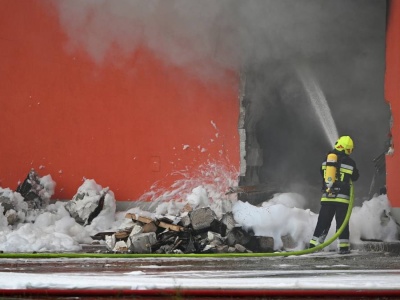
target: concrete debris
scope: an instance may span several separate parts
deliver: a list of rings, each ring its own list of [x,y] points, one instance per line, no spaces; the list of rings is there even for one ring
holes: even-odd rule
[[[51,176],[40,177],[38,173],[33,169],[31,169],[28,174],[25,180],[17,186],[16,192],[18,192],[24,199],[28,205],[28,209],[40,209],[46,207],[49,203],[50,197],[53,195],[54,191],[55,182],[51,178]]]
[[[187,227],[191,224],[191,222],[189,214],[186,212],[185,212],[183,217],[182,215],[180,222],[182,226]]]
[[[134,253],[152,253],[152,246],[156,244],[157,240],[155,232],[149,232],[147,233],[141,233],[136,235],[130,236],[129,235],[128,244],[129,250]]]
[[[96,218],[100,213],[103,210],[106,196],[110,188],[104,188],[100,193],[88,191],[84,192],[79,192],[74,196],[72,200],[68,202],[65,206],[65,208],[69,213],[76,221],[78,223],[85,226],[90,225],[94,218]]]
[[[208,207],[204,207],[206,208],[202,208],[194,210],[189,213],[191,224],[194,230],[200,230],[209,228],[214,220],[216,220],[216,216],[214,212]]]
[[[224,243],[224,241],[221,235],[220,234],[209,231],[207,234],[207,239],[210,245],[217,247],[218,246],[222,246]]]
[[[245,245],[250,242],[250,240],[251,238],[249,233],[240,227],[235,227],[227,234],[226,241],[227,245],[231,246],[235,246],[236,244],[240,244]]]
[[[116,239],[120,239],[119,240],[128,238],[130,234],[130,232],[126,231],[119,231],[114,234]]]
[[[158,226],[156,225],[156,221],[152,221],[152,222],[145,224],[142,229],[143,233],[147,233],[152,232],[156,233],[158,229]]]
[[[115,252],[127,252],[128,250],[128,246],[125,241],[119,241],[117,242],[116,242],[114,247],[113,250]]]
[[[31,169],[26,178],[22,183],[17,186],[16,192],[19,192],[23,196],[25,201],[27,202],[30,209],[41,208],[43,200],[41,197],[42,192],[44,188],[40,183],[40,177],[34,169]]]
[[[256,243],[256,247],[254,248],[258,248],[260,252],[273,252],[274,250],[274,240],[272,237],[268,237],[260,236],[259,237],[255,237]]]
[[[222,235],[223,236],[225,236],[227,231],[227,226],[223,223],[220,221],[216,219],[215,219],[211,222],[210,226],[210,230],[218,233]]]
[[[140,224],[135,224],[132,229],[130,235],[130,236],[138,234],[143,232],[143,226],[139,225]]]
[[[140,222],[145,224],[153,222],[156,222],[156,225],[163,228],[168,229],[170,229],[174,231],[183,231],[184,229],[184,227],[168,223],[158,220],[153,220],[150,218],[141,216],[137,216],[136,214],[127,213],[126,216],[126,218],[131,218],[132,220],[136,220]]]
[[[110,236],[114,235],[115,232],[100,232],[98,233],[93,236],[91,236],[92,239],[97,241],[100,240],[106,240],[107,235],[108,236]]]
[[[233,213],[231,211],[224,214],[221,219],[221,222],[226,225],[226,230],[229,231],[233,229],[236,225],[236,223],[234,219]]]
[[[215,250],[216,250],[216,253],[227,253],[231,252],[229,250],[230,247],[227,245],[220,245],[222,246],[217,246]],[[234,252],[236,251],[231,251]]]
[[[28,211],[29,209],[28,204],[25,200],[20,194],[9,189],[0,189],[0,211],[7,219],[7,223],[12,226],[16,226],[20,223],[25,221],[27,217]]]
[[[18,205],[18,203],[15,198],[14,200],[14,195],[9,193],[8,197],[4,195],[0,195],[0,206],[2,207],[2,211],[4,215],[5,215],[7,219],[8,225],[14,225],[18,223],[19,221],[23,221],[25,218],[27,211],[27,206],[26,204],[25,209],[21,209]]]
[[[17,224],[20,219],[17,212],[13,209],[9,209],[5,214],[7,221],[9,225],[13,225]]]
[[[109,224],[103,224],[101,216],[115,216],[115,200],[113,192],[96,184],[94,180],[85,180],[74,196],[64,207],[69,214],[77,223],[97,231],[103,231],[91,236],[94,245],[105,246],[103,251],[122,253],[194,253],[273,252],[275,243],[273,237],[254,236],[254,233],[237,225],[231,210],[221,209],[229,204],[223,203],[214,203],[210,206],[205,205],[209,202],[207,192],[205,188],[197,188],[193,190],[194,195],[187,197],[188,203],[173,204],[163,205],[169,209],[161,209],[157,212],[166,211],[162,214],[156,214],[145,211],[138,213],[126,213],[124,220],[116,231],[111,231]],[[19,185],[16,192],[6,189],[0,189],[0,213],[5,216],[6,225],[17,227],[22,222],[31,222],[31,218],[35,217],[35,212],[43,210],[54,190],[55,185],[50,176],[40,177],[33,168],[29,173],[24,182]],[[290,235],[282,237],[283,248],[277,250],[289,250],[298,246]],[[387,222],[388,215],[385,211],[380,218],[382,223]],[[254,191],[250,188],[247,192]]]
[[[120,223],[117,230],[112,227],[116,208],[114,194],[109,188],[103,188],[93,180],[85,180],[72,199],[62,206],[77,223],[87,227],[89,233],[101,231],[92,236],[92,246],[104,247],[106,252],[147,253],[195,253],[274,252],[276,244],[283,245],[279,250],[289,250],[298,247],[290,235],[281,237],[282,242],[274,243],[273,237],[256,236],[249,230],[238,225],[231,210],[232,202],[210,203],[207,191],[204,187],[196,187],[186,199],[187,203],[165,203],[156,214],[142,210],[138,213],[126,213],[125,220]],[[16,192],[9,189],[0,189],[0,213],[6,217],[1,219],[5,226],[17,228],[22,222],[33,223],[40,212],[45,211],[51,196],[54,192],[55,183],[49,175],[42,177],[32,168],[23,183],[19,184]],[[251,186],[230,189],[229,193],[255,193],[265,188],[261,186]],[[380,220],[382,225],[386,225],[390,219],[390,213],[383,211]]]
[[[112,235],[106,235],[105,238],[105,242],[108,249],[114,249],[116,242],[116,238],[114,234]]]
[[[105,243],[109,252],[142,253],[144,254],[149,253],[168,254],[175,253],[239,253],[262,252],[274,252],[274,239],[271,237],[257,236],[241,227],[235,225],[236,223],[231,212],[226,213],[219,220],[213,210],[207,206],[190,211],[189,213],[183,212],[181,217],[170,218],[165,216],[159,217],[151,217],[145,211],[146,217],[135,213],[126,213],[125,218],[129,220],[130,227],[124,226],[116,232],[111,235],[99,234],[95,236],[105,236]],[[281,238],[285,247],[292,248],[295,246],[293,240],[289,235]]]
[[[246,253],[246,252],[250,253],[252,252],[248,250],[243,246],[239,244],[237,244],[233,247],[235,248],[237,252],[242,253]]]
[[[13,201],[8,197],[1,195],[0,196],[0,203],[2,207],[3,205],[4,213],[6,213],[10,210],[14,210],[15,207]]]

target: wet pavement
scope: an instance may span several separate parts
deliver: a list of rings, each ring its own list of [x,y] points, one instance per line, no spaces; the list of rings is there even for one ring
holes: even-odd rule
[[[148,299],[152,297],[163,295],[172,299],[215,299],[234,299],[238,298],[255,299],[293,299],[298,296],[306,296],[310,299],[320,298],[335,299],[353,298],[360,299],[383,299],[400,297],[400,256],[395,249],[389,247],[392,251],[371,251],[353,250],[350,254],[342,255],[332,252],[321,252],[298,256],[276,257],[201,257],[191,258],[183,257],[147,258],[54,258],[20,259],[0,258],[0,296],[15,297],[19,292],[30,299],[40,299],[45,296],[57,297],[61,299],[68,297],[86,298],[95,296],[116,298],[120,299],[133,296]],[[386,248],[380,245],[381,250]]]
[[[400,255],[387,252],[382,252],[360,251],[356,250],[346,255],[341,255],[334,252],[322,252],[298,256],[276,257],[243,257],[221,258],[216,257],[184,258],[126,258],[122,259],[118,258],[68,258],[46,259],[0,259],[0,269],[3,271],[37,273],[57,273],[104,272],[123,273],[132,271],[132,269],[139,271],[148,271],[149,265],[154,267],[153,273],[162,272],[174,272],[187,270],[196,271],[239,271],[282,270],[289,269],[293,271],[318,270],[324,269],[335,270],[374,270],[400,270]]]

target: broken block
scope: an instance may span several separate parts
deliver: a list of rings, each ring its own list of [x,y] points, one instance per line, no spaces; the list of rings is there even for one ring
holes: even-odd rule
[[[158,228],[158,227],[153,220],[152,222],[145,224],[144,223],[143,229],[143,233],[156,232]]]
[[[128,247],[126,243],[124,242],[126,241],[117,241],[113,249],[114,252],[126,252],[128,251]]]
[[[227,231],[227,226],[222,222],[216,219],[214,219],[210,225],[210,227],[211,231],[216,232],[222,235],[223,236],[225,236]]]
[[[227,234],[226,239],[226,244],[230,246],[234,246],[236,244],[246,245],[250,240],[251,236],[244,230],[240,227],[235,227]]]
[[[208,240],[210,245],[213,246],[219,246],[223,245],[223,239],[220,234],[213,232],[209,231],[207,234],[207,240]]]
[[[143,231],[143,227],[137,224],[135,224],[131,231],[130,236],[136,235],[142,233]]]
[[[148,233],[141,233],[136,235],[130,236],[128,240],[128,244],[129,250],[130,250],[134,253],[151,253],[152,251],[152,246],[157,243],[156,235],[153,231]]]
[[[271,237],[259,236],[258,238],[257,236],[259,247],[260,252],[273,252],[274,250],[274,241],[273,237]]]
[[[234,219],[233,213],[232,212],[228,212],[223,215],[221,219],[221,222],[226,225],[226,230],[229,231],[233,229],[236,225],[236,223]]]
[[[185,227],[188,227],[191,223],[190,217],[189,217],[188,213],[184,213],[186,214],[182,216],[179,224],[180,224]]]
[[[216,253],[225,253],[229,252],[229,246],[227,245],[220,245],[222,246],[217,246],[216,249]]]
[[[113,250],[114,248],[116,243],[116,239],[114,234],[110,235],[106,235],[105,237],[105,241],[106,245],[109,250]]]
[[[248,252],[247,251],[247,250],[244,246],[239,244],[235,244],[234,248],[235,248],[237,252],[242,253]]]
[[[194,210],[189,214],[191,220],[192,226],[194,230],[199,230],[206,229],[210,227],[212,222],[216,219],[216,216],[214,212],[211,208],[207,207],[203,208],[202,208]]]

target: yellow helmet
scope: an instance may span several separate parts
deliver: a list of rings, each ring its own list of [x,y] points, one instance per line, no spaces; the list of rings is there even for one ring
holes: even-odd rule
[[[354,146],[353,140],[349,137],[351,136],[343,136],[339,138],[335,144],[335,149],[339,151],[346,151],[344,152],[348,155],[352,153]]]

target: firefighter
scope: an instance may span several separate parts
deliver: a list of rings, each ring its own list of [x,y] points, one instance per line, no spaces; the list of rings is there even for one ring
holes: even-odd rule
[[[349,157],[353,150],[354,146],[353,141],[350,136],[341,136],[336,142],[333,150],[328,153],[327,158],[322,162],[321,173],[323,177],[323,184],[321,202],[321,207],[313,237],[310,241],[309,248],[314,247],[324,242],[332,222],[334,215],[336,220],[336,231],[340,228],[345,218],[351,198],[354,198],[354,191],[353,182],[359,178],[359,172],[353,159]],[[349,232],[349,225],[347,225],[339,237],[339,254],[345,254],[350,253]],[[335,175],[331,178],[328,173],[333,169],[335,170]]]

